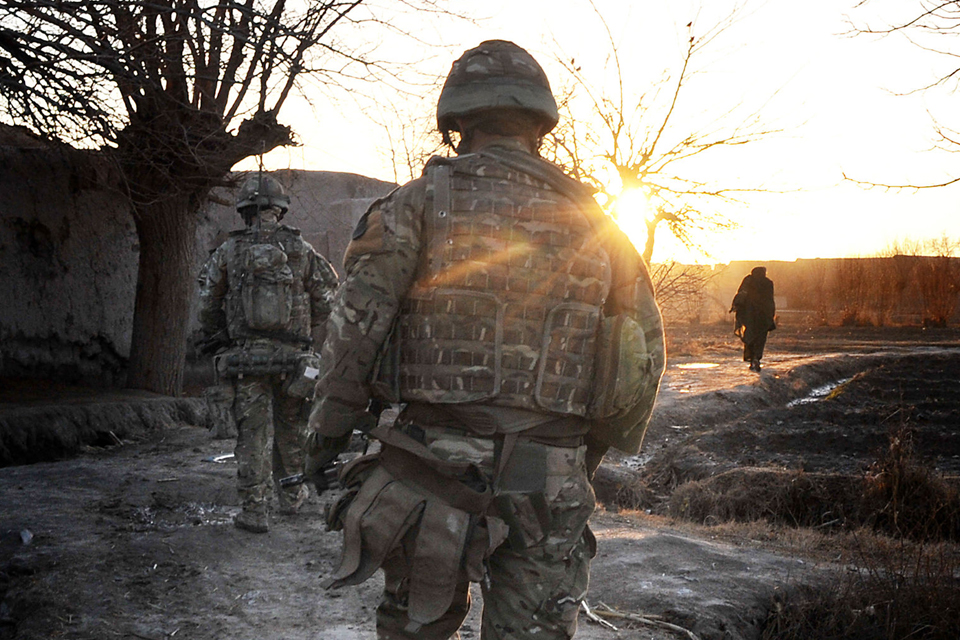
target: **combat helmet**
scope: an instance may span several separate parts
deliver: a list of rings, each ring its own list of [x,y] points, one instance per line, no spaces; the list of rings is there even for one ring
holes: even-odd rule
[[[484,41],[478,46],[465,52],[454,62],[442,89],[437,108],[437,121],[439,129],[449,143],[448,132],[459,130],[456,118],[488,109],[497,108],[523,109],[537,115],[545,127],[540,132],[545,133],[555,128],[559,118],[557,106],[546,75],[535,59],[525,50],[512,42],[501,40]]]
[[[281,211],[281,217],[289,209],[290,199],[281,183],[275,177],[259,172],[246,179],[238,194],[236,206],[237,210],[246,219],[249,213],[255,215],[257,211],[272,207],[278,207]]]

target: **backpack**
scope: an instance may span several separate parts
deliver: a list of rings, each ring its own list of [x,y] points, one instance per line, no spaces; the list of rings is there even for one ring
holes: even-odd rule
[[[294,275],[289,265],[286,253],[277,245],[269,243],[244,243],[239,256],[240,270],[240,304],[247,328],[254,331],[283,331],[288,329],[292,314],[294,289]]]

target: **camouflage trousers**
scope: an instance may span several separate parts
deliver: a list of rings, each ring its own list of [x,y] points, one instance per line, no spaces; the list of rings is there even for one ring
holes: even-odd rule
[[[280,478],[296,474],[302,470],[307,404],[303,399],[290,397],[282,393],[283,380],[278,376],[245,376],[234,381],[235,389],[234,409],[238,432],[235,456],[238,464],[237,489],[244,510],[266,511],[275,483],[281,509],[296,502],[302,487],[280,489],[278,483]]]
[[[480,582],[483,601],[481,640],[517,640],[531,638],[562,640],[572,638],[576,630],[580,603],[587,591],[590,561],[596,550],[594,538],[586,524],[595,507],[595,497],[584,466],[585,448],[546,447],[544,505],[549,516],[533,516],[528,496],[521,493],[503,495],[490,507],[491,515],[500,516],[509,511],[510,535],[485,561],[486,574]],[[470,608],[469,580],[465,571],[461,571],[451,604],[440,618],[423,625],[412,624],[408,614],[412,578],[417,569],[417,558],[426,552],[417,545],[431,545],[432,535],[420,536],[421,531],[415,526],[406,531],[381,564],[385,580],[384,592],[376,613],[378,639],[383,640],[442,640],[459,637],[458,631]],[[438,455],[456,457],[477,442],[488,442],[490,456],[479,465],[493,476],[493,440],[480,438],[439,438],[431,442],[428,435],[428,447]]]

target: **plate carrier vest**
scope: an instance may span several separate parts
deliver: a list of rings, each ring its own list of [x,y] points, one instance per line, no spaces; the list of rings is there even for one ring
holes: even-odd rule
[[[434,159],[427,167],[427,199],[421,260],[414,283],[403,301],[390,342],[396,380],[380,382],[400,393],[398,400],[437,403],[476,402],[584,417],[591,399],[601,309],[611,286],[609,259],[577,204],[539,179],[478,153],[449,159]]]

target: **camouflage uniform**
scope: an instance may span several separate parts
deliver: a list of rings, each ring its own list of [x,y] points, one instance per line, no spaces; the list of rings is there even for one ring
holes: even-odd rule
[[[598,208],[585,188],[513,141],[503,140],[456,158],[433,158],[422,176],[373,204],[358,224],[345,258],[346,276],[334,303],[310,427],[327,440],[341,438],[362,421],[369,398],[405,404],[396,424],[371,431],[383,444],[379,455],[350,463],[340,476],[349,491],[331,511],[327,522],[344,531],[344,553],[330,586],[357,584],[383,568],[386,588],[377,611],[378,639],[454,637],[469,608],[469,582],[480,582],[484,601],[481,638],[568,638],[573,636],[596,544],[586,523],[595,506],[588,447],[626,446],[618,435],[642,436],[663,367],[662,328],[645,267],[630,242]],[[633,430],[616,428],[609,439],[598,429],[598,396],[594,384],[603,355],[606,318],[626,311],[642,326],[642,411],[629,404]]]
[[[198,310],[202,334],[211,335],[226,329],[231,347],[217,358],[219,375],[233,379],[234,391],[233,411],[237,422],[238,437],[235,454],[238,464],[238,491],[244,513],[253,514],[265,528],[267,507],[271,493],[271,474],[275,481],[301,471],[303,463],[303,444],[309,404],[303,394],[290,394],[290,384],[298,362],[312,353],[305,350],[311,341],[311,332],[326,322],[338,280],[332,266],[304,240],[297,229],[272,222],[255,222],[248,228],[231,233],[229,238],[213,252],[201,270]],[[253,329],[246,315],[251,312],[244,304],[245,277],[253,267],[246,251],[252,245],[273,248],[276,261],[282,263],[290,303],[284,326],[269,332]],[[277,488],[281,512],[294,513],[305,496],[306,487]]]

